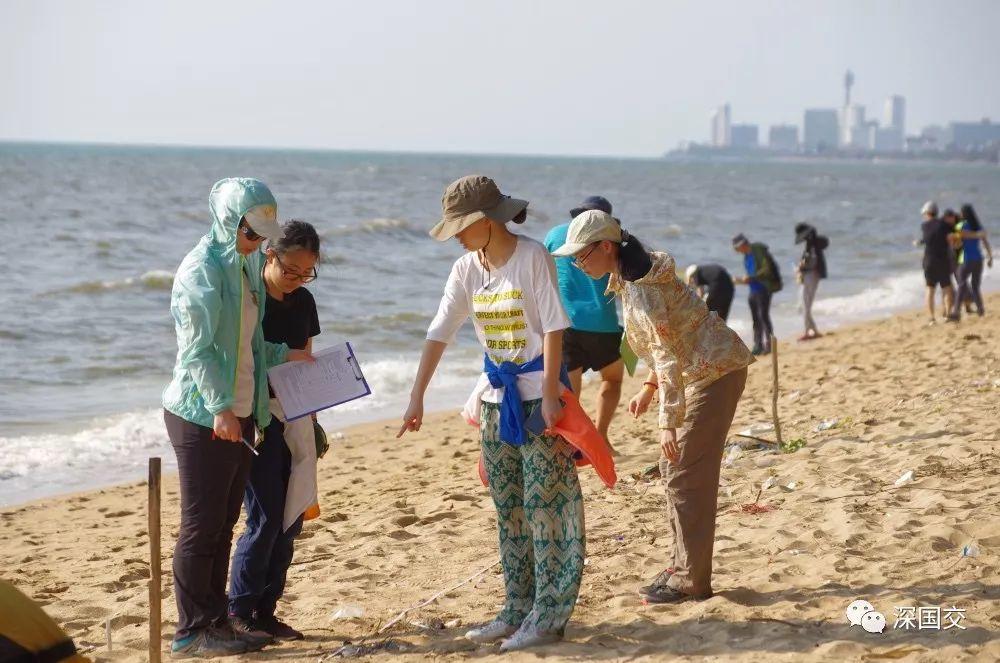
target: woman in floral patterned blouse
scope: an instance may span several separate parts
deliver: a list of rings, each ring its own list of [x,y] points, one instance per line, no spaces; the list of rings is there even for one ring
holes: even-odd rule
[[[630,402],[629,411],[635,418],[645,414],[655,393],[659,393],[659,424],[662,455],[660,463],[668,500],[668,517],[675,541],[672,565],[639,591],[649,603],[669,603],[711,597],[712,560],[720,469],[726,437],[746,381],[747,366],[755,360],[739,337],[686,286],[676,274],[674,258],[665,253],[650,253],[611,216],[601,211],[587,211],[575,218],[569,228],[566,243],[554,255],[575,256],[575,264],[594,279],[611,274],[608,291],[621,298],[626,336],[631,347],[651,369],[639,393]]]

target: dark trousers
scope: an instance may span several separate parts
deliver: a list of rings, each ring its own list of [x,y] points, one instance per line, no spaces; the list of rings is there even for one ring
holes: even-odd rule
[[[178,613],[178,623],[174,639],[182,639],[226,617],[226,582],[233,529],[239,517],[240,505],[250,468],[250,451],[240,443],[213,439],[212,429],[191,423],[165,410],[164,416],[167,432],[177,458],[181,501],[181,523],[173,559],[174,590]],[[254,429],[251,416],[240,420],[245,440],[253,440]]]
[[[229,599],[229,612],[245,618],[273,616],[279,599],[283,594],[288,569],[292,561],[294,540],[301,530],[303,520],[301,515],[287,531],[282,531],[285,502],[291,467],[291,455],[284,438],[284,425],[275,417],[265,430],[263,442],[258,448],[259,456],[254,458],[244,496],[246,519],[245,530],[238,540],[232,562]]]
[[[975,305],[980,316],[984,314],[984,306],[981,291],[981,283],[983,268],[983,260],[971,260],[963,263],[959,266],[957,276],[959,287],[958,294],[955,298],[952,313],[952,317],[960,317],[962,304],[966,301],[972,301]]]
[[[749,296],[749,305],[752,316],[754,340],[754,349],[765,352],[770,352],[770,338],[773,333],[773,328],[770,316],[771,293],[765,290],[760,292],[751,292]]]
[[[721,288],[709,290],[706,300],[706,305],[709,311],[715,311],[723,321],[727,321],[734,295],[733,287],[726,289]]]

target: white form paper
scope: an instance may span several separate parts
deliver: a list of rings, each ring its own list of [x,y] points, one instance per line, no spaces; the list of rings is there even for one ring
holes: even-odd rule
[[[291,361],[271,368],[268,372],[270,384],[283,409],[288,421],[365,396],[371,392],[349,343],[340,343],[314,353],[315,362],[301,361]]]

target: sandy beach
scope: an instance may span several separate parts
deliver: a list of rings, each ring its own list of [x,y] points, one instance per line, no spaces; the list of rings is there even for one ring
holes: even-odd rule
[[[835,331],[813,343],[781,343],[779,407],[784,440],[804,439],[805,446],[789,454],[747,450],[724,465],[716,542],[714,598],[671,606],[643,606],[634,589],[666,566],[671,543],[661,484],[640,474],[658,458],[654,413],[637,422],[621,415],[612,428],[612,441],[621,452],[618,489],[608,492],[590,469],[582,471],[587,520],[588,560],[579,602],[563,643],[509,656],[505,660],[555,659],[785,661],[897,659],[912,661],[1000,661],[1000,346],[1000,317],[967,318],[960,324],[925,327],[925,313],[912,312]],[[376,643],[378,660],[487,659],[500,655],[495,646],[476,646],[461,637],[468,626],[492,617],[503,597],[499,566],[420,609],[379,637],[363,640],[404,609],[475,574],[497,560],[493,504],[476,476],[477,434],[455,412],[429,416],[421,432],[395,440],[396,421],[349,429],[320,464],[321,517],[304,525],[280,613],[308,635],[304,642],[283,644],[244,658],[312,662],[350,642]],[[94,660],[146,660],[148,556],[145,484],[133,483],[0,510],[0,549],[4,577],[39,602]],[[176,615],[171,589],[170,558],[179,517],[176,476],[167,475],[163,495],[163,647],[167,648]],[[771,358],[754,364],[731,434],[770,420]],[[848,624],[844,611],[854,599],[868,599],[888,620],[881,635]],[[895,628],[898,607],[940,608],[941,628]],[[334,619],[336,611],[357,606],[364,611],[360,617]],[[105,623],[111,619],[113,650],[105,648]],[[624,387],[623,410],[639,379]],[[987,300],[988,311],[1000,310],[1000,295]],[[974,543],[979,554],[962,557],[963,546]],[[593,400],[592,384],[582,398],[589,407]]]

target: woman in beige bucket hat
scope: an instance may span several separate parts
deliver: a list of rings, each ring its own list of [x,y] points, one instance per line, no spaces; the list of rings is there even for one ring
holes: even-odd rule
[[[429,233],[440,242],[456,237],[467,252],[453,264],[437,314],[431,322],[410,400],[398,436],[421,429],[424,394],[445,349],[469,316],[485,352],[484,369],[465,415],[480,426],[482,461],[497,512],[500,554],[504,573],[506,599],[497,618],[465,635],[479,644],[503,640],[500,648],[506,651],[558,641],[573,610],[579,591],[585,551],[584,511],[572,446],[560,436],[547,432],[561,419],[560,382],[562,332],[570,324],[560,301],[553,260],[539,242],[510,232],[506,223],[524,221],[528,202],[503,195],[491,178],[473,174],[449,184],[442,199],[443,218]]]
[[[594,279],[610,274],[608,291],[621,298],[626,337],[632,349],[651,368],[641,390],[629,403],[629,411],[635,418],[645,413],[657,392],[660,400],[659,424],[662,453],[660,467],[667,494],[669,522],[675,538],[672,565],[639,591],[648,603],[668,603],[711,596],[712,559],[720,468],[724,445],[753,357],[738,336],[677,276],[674,258],[665,253],[648,253],[639,241],[627,233],[616,219],[602,211],[592,210],[578,215],[569,226],[566,243],[553,254],[574,257],[577,266]]]

